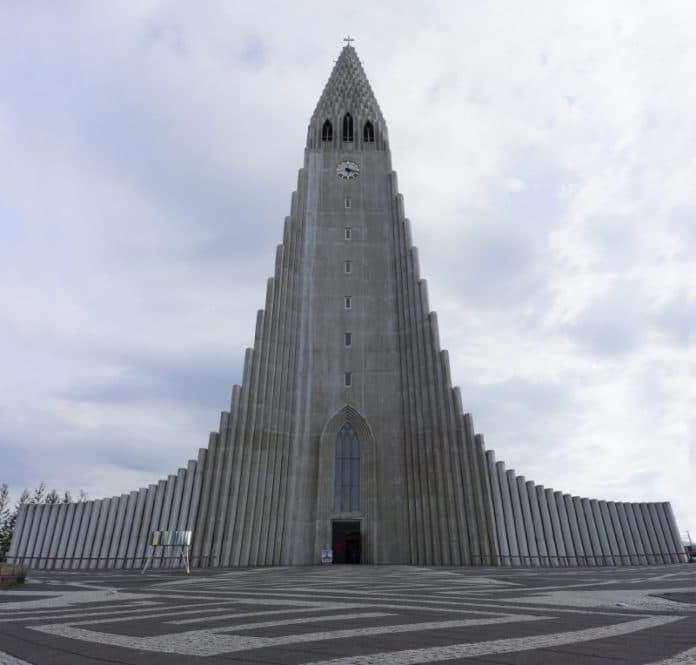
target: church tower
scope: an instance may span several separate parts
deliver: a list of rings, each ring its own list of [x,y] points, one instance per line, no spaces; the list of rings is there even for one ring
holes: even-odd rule
[[[212,469],[231,468],[230,486],[217,489],[215,471],[203,480],[203,496],[210,482],[211,509],[202,505],[197,529],[207,534],[200,544],[201,557],[210,549],[211,565],[304,564],[317,562],[322,548],[333,546],[336,558],[369,563],[427,563],[451,565],[487,561],[494,550],[492,504],[482,479],[485,463],[481,444],[474,439],[470,420],[462,416],[458,395],[450,386],[447,355],[439,349],[436,317],[430,311],[392,166],[386,123],[354,47],[344,46],[309,123],[304,162],[267,294],[265,310],[259,312],[254,349],[248,352],[243,385],[235,390],[231,415],[227,417],[213,447],[221,459]],[[230,474],[222,471],[223,486]]]
[[[221,414],[220,426],[194,460],[168,479],[122,496],[75,504],[22,506],[8,559],[42,568],[138,567],[147,555],[150,530],[193,530],[192,564],[197,567],[319,564],[322,549],[332,547],[336,563],[441,565],[574,566],[655,564],[685,561],[670,503],[618,503],[570,496],[535,484],[496,461],[462,407],[461,393],[451,383],[448,353],[440,348],[437,317],[431,310],[392,164],[386,123],[354,48],[349,43],[342,50],[309,123],[304,159],[276,255],[274,275],[268,280],[265,307],[257,313],[254,347],[246,351],[242,384],[233,387],[230,411]]]

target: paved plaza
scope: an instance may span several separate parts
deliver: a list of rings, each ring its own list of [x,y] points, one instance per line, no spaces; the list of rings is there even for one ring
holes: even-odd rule
[[[179,570],[155,571],[142,576],[135,571],[32,572],[26,585],[0,593],[0,662],[4,665],[84,665],[102,663],[159,665],[238,663],[338,665],[400,665],[437,662],[542,665],[613,663],[680,665],[696,662],[696,564],[660,567],[545,570],[347,566],[196,571],[188,577]]]

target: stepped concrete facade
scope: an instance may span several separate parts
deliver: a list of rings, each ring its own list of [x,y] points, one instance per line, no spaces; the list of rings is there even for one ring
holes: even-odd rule
[[[153,530],[193,530],[192,565],[197,567],[319,564],[322,549],[333,548],[334,562],[383,564],[545,566],[646,565],[686,561],[670,503],[629,503],[580,498],[534,484],[496,460],[463,408],[460,390],[452,385],[447,351],[440,348],[437,315],[429,310],[427,290],[392,166],[386,123],[353,46],[342,50],[309,124],[304,163],[276,255],[274,277],[268,280],[265,308],[257,314],[254,348],[246,350],[242,383],[232,389],[231,407],[196,458],[161,482],[120,496],[74,504],[21,506],[9,558],[35,567],[71,569],[141,566],[148,552],[148,534]]]

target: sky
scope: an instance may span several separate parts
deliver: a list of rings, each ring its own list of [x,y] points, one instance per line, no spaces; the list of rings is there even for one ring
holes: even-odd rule
[[[680,529],[696,538],[696,119],[696,4],[666,1],[388,2],[155,2],[4,2],[0,8],[0,478],[15,495],[38,484],[95,498],[130,491],[173,473],[205,446],[240,377],[245,348],[253,343],[254,326],[303,158],[307,124],[346,35],[351,35],[388,124],[393,161],[444,348],[450,351],[453,384],[461,386],[464,405],[497,458],[529,480],[579,496],[628,501],[671,500]]]

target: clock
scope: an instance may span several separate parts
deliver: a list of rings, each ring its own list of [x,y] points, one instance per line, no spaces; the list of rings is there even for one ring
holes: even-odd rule
[[[360,175],[360,168],[358,164],[352,161],[343,161],[337,165],[336,173],[339,178],[346,180],[352,180],[356,178]]]

